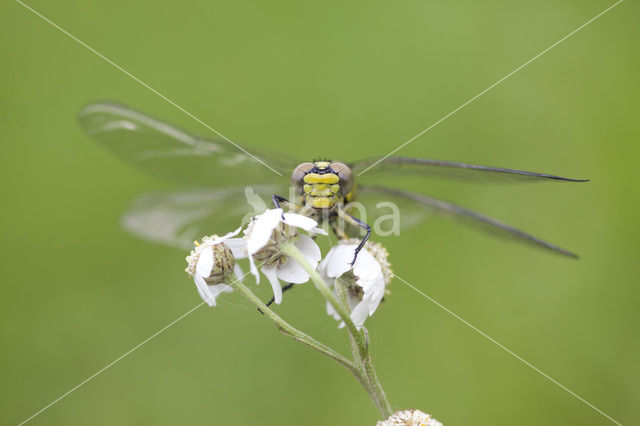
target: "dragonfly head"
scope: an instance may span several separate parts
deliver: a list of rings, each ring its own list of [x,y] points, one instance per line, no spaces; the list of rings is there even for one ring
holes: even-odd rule
[[[353,190],[354,184],[353,174],[350,168],[343,163],[326,161],[316,161],[303,163],[296,167],[292,174],[292,184],[303,198],[304,203],[316,209],[330,209],[334,207],[338,201],[344,198]]]

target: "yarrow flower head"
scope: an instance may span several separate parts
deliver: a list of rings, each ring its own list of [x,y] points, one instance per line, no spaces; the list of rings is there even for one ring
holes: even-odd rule
[[[415,410],[411,410],[397,411],[386,420],[377,422],[377,426],[442,426],[442,424],[427,414],[419,410]]]
[[[292,213],[283,213],[283,209],[271,209],[253,218],[251,222],[245,231],[246,247],[250,262],[251,273],[256,277],[256,282],[259,283],[259,275],[256,262],[262,263],[261,271],[268,279],[273,289],[275,303],[280,304],[282,300],[282,289],[279,279],[289,283],[300,284],[308,281],[310,276],[299,264],[282,252],[283,247],[287,244],[293,244],[300,250],[312,267],[316,268],[321,258],[320,249],[310,236],[300,233],[299,229],[315,234],[322,234],[327,235],[325,231],[317,227],[318,223],[309,217]]]
[[[378,243],[368,242],[359,253],[352,267],[350,263],[354,252],[359,243],[358,239],[341,240],[337,245],[333,247],[319,265],[318,271],[325,281],[334,285],[345,285],[348,306],[351,312],[350,318],[358,328],[362,327],[367,317],[373,315],[380,303],[385,293],[386,286],[393,276],[387,258],[389,253]],[[327,302],[327,313],[340,321],[339,313]],[[346,325],[342,322],[339,327],[341,328]]]
[[[238,229],[221,237],[215,235],[204,237],[200,243],[194,241],[195,247],[186,258],[188,265],[185,270],[193,278],[200,296],[210,306],[215,306],[217,296],[224,292],[231,292],[232,288],[227,284],[236,280],[242,280],[242,271],[234,259],[246,257],[246,242],[241,238],[231,238],[239,233],[242,228]]]

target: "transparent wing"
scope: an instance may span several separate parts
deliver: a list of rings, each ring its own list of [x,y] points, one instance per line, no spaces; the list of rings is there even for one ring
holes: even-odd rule
[[[356,175],[363,174],[364,178],[381,174],[389,175],[396,174],[416,174],[428,176],[479,182],[533,182],[549,180],[577,182],[585,182],[589,180],[567,178],[554,175],[504,168],[493,167],[471,164],[410,157],[388,157],[376,164],[377,159],[370,159],[357,162],[352,165],[352,169]]]
[[[382,214],[387,215],[391,214],[391,210],[387,208],[375,208],[376,204],[387,202],[397,203],[400,211],[401,226],[406,228],[417,224],[427,217],[429,213],[435,213],[450,217],[470,226],[487,232],[497,237],[509,239],[571,257],[577,258],[577,255],[556,245],[536,237],[502,222],[460,206],[448,202],[412,192],[384,187],[365,187],[359,187],[358,200],[368,207],[367,211],[369,215],[370,224],[374,225],[374,220]]]
[[[118,157],[156,176],[181,182],[207,186],[248,185],[258,183],[281,182],[283,178],[287,179],[297,162],[275,154],[269,154],[250,148],[246,152],[227,141],[208,140],[184,131],[162,121],[122,105],[109,102],[102,102],[88,105],[79,111],[78,119],[85,131]]]
[[[143,239],[184,249],[193,248],[193,241],[215,233],[221,235],[233,229],[220,229],[221,221],[234,223],[238,227],[241,222],[245,225],[252,216],[271,206],[271,195],[283,190],[283,186],[273,185],[253,186],[255,193],[248,198],[245,194],[246,189],[240,187],[226,188],[206,188],[161,192],[144,194],[133,201],[121,220],[123,228],[129,232]]]

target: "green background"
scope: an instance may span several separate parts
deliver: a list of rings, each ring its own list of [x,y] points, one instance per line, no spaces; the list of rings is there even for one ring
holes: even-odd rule
[[[624,425],[640,424],[639,260],[640,226],[638,220],[639,52],[639,5],[626,1],[403,149],[399,154],[519,168],[592,179],[589,184],[481,185],[398,179],[393,183],[470,206],[580,253],[578,262],[490,238],[445,219],[434,219],[398,237],[386,238],[394,272]],[[376,2],[62,1],[32,0],[29,5],[236,142],[278,150],[306,160],[319,155],[351,159],[385,154],[613,4],[607,1],[388,1]],[[148,190],[171,188],[112,157],[82,133],[73,116],[84,103],[105,98],[120,101],[186,128],[208,135],[203,127],[17,3],[9,1],[0,5],[2,153],[0,157],[2,257],[2,296],[0,300],[0,423],[19,423],[199,303],[193,282],[183,273],[185,253],[139,240],[119,230],[118,218],[132,199]],[[155,425],[374,425],[378,414],[366,394],[346,371],[305,347],[282,336],[235,293],[215,309],[200,308],[38,416],[28,424]],[[368,323],[379,373],[394,409],[416,407],[433,414],[446,425],[604,425],[613,423],[396,279],[386,302]],[[337,330],[313,286],[305,285],[288,294],[278,311],[293,324],[345,352],[345,332]],[[218,233],[232,229],[235,221],[221,217]],[[261,284],[258,294],[267,299],[270,288]]]

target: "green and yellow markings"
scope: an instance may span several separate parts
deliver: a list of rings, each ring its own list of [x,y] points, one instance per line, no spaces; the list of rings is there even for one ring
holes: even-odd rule
[[[312,196],[332,196],[339,193],[340,189],[340,185],[336,184],[332,185],[322,184],[305,184],[303,187],[303,191],[308,194]]]
[[[332,206],[335,202],[336,201],[331,198],[315,198],[312,197],[308,198],[308,203],[314,208],[320,209],[323,208],[328,208]]]
[[[307,184],[337,184],[339,181],[339,176],[335,174],[329,173],[320,175],[316,173],[309,173],[304,176],[303,181]]]

